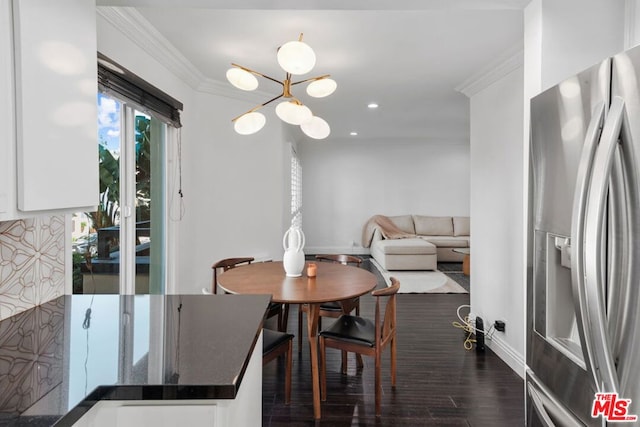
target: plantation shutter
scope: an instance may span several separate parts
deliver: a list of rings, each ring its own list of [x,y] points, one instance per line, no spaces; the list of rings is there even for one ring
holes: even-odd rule
[[[291,213],[293,218],[298,220],[301,227],[302,215],[302,166],[295,150],[292,147],[291,152]]]

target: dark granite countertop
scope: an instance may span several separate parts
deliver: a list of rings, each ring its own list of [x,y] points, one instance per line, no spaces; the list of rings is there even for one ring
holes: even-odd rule
[[[75,295],[61,297],[0,322],[0,425],[71,425],[100,400],[234,399],[238,391],[251,354],[262,327],[264,313],[270,299],[269,295],[184,295],[162,296]]]

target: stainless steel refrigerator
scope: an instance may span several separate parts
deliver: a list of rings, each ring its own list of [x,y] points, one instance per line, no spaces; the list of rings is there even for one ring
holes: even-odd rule
[[[527,424],[531,426],[591,426],[614,425],[640,414],[640,96],[640,49],[635,48],[607,59],[531,99],[531,135],[527,301],[526,398]]]

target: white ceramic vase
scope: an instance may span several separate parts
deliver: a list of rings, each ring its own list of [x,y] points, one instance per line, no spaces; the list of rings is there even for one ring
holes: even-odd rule
[[[283,247],[285,251],[283,258],[283,266],[287,277],[301,277],[305,264],[305,255],[303,251],[303,248],[305,244],[305,237],[303,232],[300,227],[296,225],[292,225],[285,233],[283,237]]]

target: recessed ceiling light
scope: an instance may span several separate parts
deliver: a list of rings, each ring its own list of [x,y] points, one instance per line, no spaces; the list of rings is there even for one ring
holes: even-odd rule
[[[358,134],[358,132],[353,131],[349,133],[351,134],[349,135],[353,136],[357,136]]]
[[[378,108],[379,105],[376,103],[369,103],[368,106],[368,108],[373,109]]]

